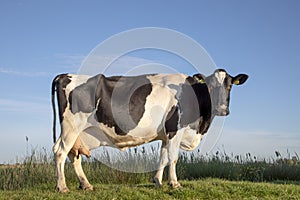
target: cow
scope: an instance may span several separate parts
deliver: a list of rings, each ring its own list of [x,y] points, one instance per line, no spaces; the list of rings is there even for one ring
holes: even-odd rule
[[[68,156],[73,165],[80,184],[80,188],[87,190],[93,190],[93,186],[89,182],[81,166],[82,155],[91,156],[90,151],[100,146],[108,146],[117,148],[121,150],[158,140],[162,141],[159,166],[153,181],[157,186],[161,186],[164,168],[169,164],[169,184],[174,188],[181,187],[176,175],[176,164],[180,148],[189,151],[195,149],[199,144],[215,116],[227,116],[229,112],[230,91],[233,85],[241,85],[248,79],[248,75],[242,74],[232,77],[223,69],[217,69],[207,77],[202,74],[197,74],[190,76],[183,74],[148,74],[136,76],[115,76],[107,77],[102,74],[93,76],[70,74],[61,74],[55,77],[52,83],[52,104],[54,116],[53,125],[53,135],[54,145],[53,150],[55,157],[56,173],[57,177],[56,186],[59,192],[68,192],[65,180],[64,169],[65,161]],[[58,112],[61,128],[61,135],[56,141],[56,114],[55,95],[57,96]]]

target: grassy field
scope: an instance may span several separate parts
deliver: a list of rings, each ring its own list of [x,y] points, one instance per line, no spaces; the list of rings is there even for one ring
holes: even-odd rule
[[[293,184],[261,183],[237,181],[231,181],[219,179],[214,179],[209,178],[205,179],[190,181],[181,181],[183,187],[179,189],[173,189],[167,185],[157,188],[152,183],[134,184],[95,184],[95,191],[84,191],[77,189],[77,184],[71,184],[70,186],[71,192],[64,194],[60,194],[55,191],[53,187],[49,187],[49,185],[38,185],[31,188],[12,191],[0,191],[0,199],[286,199],[300,199],[300,186]]]
[[[95,191],[83,191],[78,189],[78,182],[72,166],[68,161],[65,168],[67,184],[71,193],[63,194],[57,193],[55,189],[55,170],[52,153],[47,153],[45,149],[37,151],[35,149],[18,164],[10,165],[0,165],[0,199],[116,199],[300,199],[300,163],[298,155],[282,158],[278,151],[275,157],[267,160],[259,160],[249,154],[244,156],[228,155],[224,152],[217,152],[213,155],[207,156],[201,156],[194,154],[181,153],[177,167],[177,174],[183,187],[179,189],[173,189],[166,184],[167,177],[164,175],[164,187],[156,188],[152,182],[153,172],[138,174],[140,173],[128,173],[113,169],[103,164],[96,157],[83,161],[83,167],[89,180],[94,185]],[[120,162],[124,165],[127,162],[133,166],[138,166],[142,160],[146,160],[146,163],[157,162],[157,155],[153,156],[138,149],[128,152],[127,157],[123,157]],[[105,152],[101,155],[106,157],[110,160],[109,154]],[[137,156],[141,160],[136,160]]]

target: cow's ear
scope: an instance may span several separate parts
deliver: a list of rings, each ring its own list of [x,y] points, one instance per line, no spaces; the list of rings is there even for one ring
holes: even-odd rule
[[[232,79],[232,84],[239,85],[241,85],[247,81],[248,77],[248,75],[244,74],[240,74],[236,76]]]
[[[205,79],[206,77],[204,75],[200,74],[197,74],[193,75],[194,80],[198,83],[203,84],[205,83]]]

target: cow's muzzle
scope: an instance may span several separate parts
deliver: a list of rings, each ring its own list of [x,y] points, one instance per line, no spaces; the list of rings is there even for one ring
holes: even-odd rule
[[[228,106],[227,106],[223,104],[223,105],[218,106],[214,111],[214,114],[217,116],[225,116],[229,115],[230,112]]]

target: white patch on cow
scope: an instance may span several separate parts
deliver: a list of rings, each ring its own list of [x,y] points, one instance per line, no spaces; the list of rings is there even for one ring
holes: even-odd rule
[[[222,85],[226,76],[226,72],[222,71],[218,71],[220,72],[217,72],[216,71],[215,76],[220,84]]]
[[[89,127],[89,124],[87,122],[88,117],[92,114],[88,113],[85,113],[80,111],[80,112],[75,113],[73,117],[75,126],[76,126],[76,129],[80,131],[80,132],[84,130],[88,127]]]
[[[71,82],[67,85],[66,90],[66,94],[68,98],[70,92],[75,88],[78,86],[83,84],[86,83],[89,78],[91,78],[91,76],[85,75],[80,75],[68,74],[69,77],[70,75]]]
[[[98,126],[91,126],[80,133],[80,138],[85,147],[90,150],[94,149],[100,146],[107,146],[116,147],[112,142],[107,136],[103,130]]]
[[[106,125],[102,123],[97,122],[93,116],[95,115],[89,117],[88,123],[89,125],[85,130],[80,133],[80,136],[81,140],[85,147],[89,149],[89,150],[94,149],[100,146],[108,146],[117,148],[121,150],[125,150],[129,147],[131,147],[143,144],[153,140],[158,136],[150,129],[145,129],[147,128],[142,129],[140,133],[146,132],[150,134],[145,137],[140,136],[142,135],[134,136],[128,134],[126,135],[120,135],[116,134],[115,129],[114,127],[109,127]]]
[[[204,135],[198,134],[196,130],[189,128],[191,127],[186,127],[182,129],[184,130],[184,131],[180,145],[180,148],[184,150],[189,151],[194,150],[199,145],[201,140],[202,140],[203,136]]]
[[[160,126],[165,120],[166,117],[172,106],[177,104],[177,100],[174,97],[174,95],[168,87],[162,87],[161,85],[155,84],[153,85],[152,86],[152,91],[148,97],[147,96],[145,107],[145,111],[136,128],[130,131],[128,134],[135,137],[147,138],[148,137],[152,138],[152,134],[153,135],[157,136],[157,132],[159,132],[162,130],[159,130]]]
[[[184,74],[156,74],[158,75],[151,76],[147,76],[151,83],[155,85],[160,85],[163,87],[169,87],[173,94],[176,94],[178,91],[174,88],[170,88],[170,85],[178,85],[183,84],[188,76]]]
[[[187,75],[183,74],[159,74],[155,75],[151,75],[147,76],[147,80],[148,78],[152,84],[158,84],[164,86],[168,86],[166,85],[172,84],[179,85],[180,83],[184,83],[184,82],[187,77]]]

